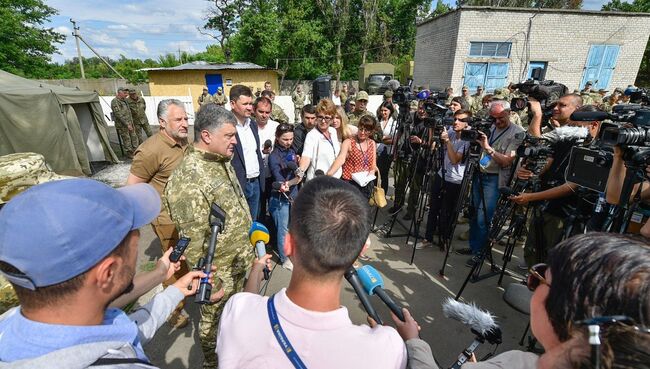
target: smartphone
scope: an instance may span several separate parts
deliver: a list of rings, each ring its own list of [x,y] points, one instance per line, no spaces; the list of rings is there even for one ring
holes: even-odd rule
[[[186,237],[181,237],[178,241],[169,257],[170,261],[173,262],[177,262],[183,254],[185,250],[189,244],[191,240],[190,238]]]

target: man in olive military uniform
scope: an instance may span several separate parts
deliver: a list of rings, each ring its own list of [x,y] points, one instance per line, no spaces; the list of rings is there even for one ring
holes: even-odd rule
[[[227,102],[228,102],[228,98],[226,96],[223,92],[223,88],[222,87],[218,87],[218,89],[216,93],[212,96],[213,102],[219,106],[224,107]]]
[[[275,97],[275,93],[271,90],[266,89],[261,92],[261,96],[269,98],[272,102],[272,111],[270,119],[275,121],[279,123],[284,123],[289,124],[289,119],[288,117],[281,107],[274,102]]]
[[[611,113],[612,111],[613,106],[618,104],[620,98],[623,94],[624,93],[622,89],[617,87],[618,88],[615,88],[612,94],[604,99],[604,102],[602,106],[603,110],[604,110]]]
[[[470,110],[471,110],[473,114],[475,114],[480,110],[483,108],[482,103],[483,96],[483,92],[484,90],[482,85],[478,85],[477,89],[475,94],[471,95],[472,99],[472,103],[470,106]]]
[[[137,135],[130,109],[126,101],[128,91],[126,88],[120,87],[115,97],[111,102],[111,107],[115,124],[116,130],[121,140],[123,148],[126,152],[127,157],[132,158],[135,150],[139,145],[139,141]]]
[[[454,94],[453,87],[448,87],[444,90],[447,94],[447,98],[445,102],[445,105],[449,106],[454,96]]]
[[[383,134],[380,126],[374,114],[366,109],[369,97],[367,91],[359,91],[355,97],[355,107],[353,111],[348,114],[348,124],[352,125],[357,126],[359,121],[362,116],[367,115],[372,116],[375,120],[375,131],[372,137],[376,142],[380,143],[382,142]]]
[[[299,84],[296,88],[296,91],[292,95],[292,101],[294,105],[294,125],[300,124],[300,116],[303,108],[305,104],[305,94],[302,90],[302,85]]]
[[[469,88],[468,86],[464,85],[463,87],[462,85],[461,95],[467,102],[471,110],[471,108],[474,104],[474,98],[470,95]]]
[[[592,81],[587,81],[582,91],[580,92],[587,92],[587,93],[591,92],[593,84]]]
[[[46,163],[43,155],[30,152],[22,152],[0,156],[0,185],[0,208],[12,198],[27,189],[35,185],[51,181],[69,178],[71,178],[59,175],[53,172]],[[12,286],[4,277],[0,276],[0,315],[12,308],[19,305],[18,299]]]
[[[141,144],[146,139],[142,135],[142,130],[146,134],[147,138],[152,136],[152,133],[146,113],[146,103],[144,98],[138,95],[135,89],[129,89],[129,96],[126,100],[131,112],[136,133]]]
[[[209,94],[208,89],[207,87],[204,87],[202,93],[198,98],[199,107],[206,105],[213,102],[212,96]]]
[[[583,100],[583,105],[594,105],[594,101],[592,96],[591,95],[590,88],[589,90],[585,89],[580,92],[580,95]]]
[[[226,219],[223,232],[219,236],[213,263],[217,267],[214,291],[218,291],[219,279],[223,284],[225,294],[222,299],[212,304],[201,305],[201,318],[199,326],[199,335],[203,352],[205,357],[204,368],[217,368],[217,358],[215,353],[216,341],[216,331],[223,308],[230,296],[243,290],[245,275],[254,258],[253,250],[248,239],[248,234],[252,221],[248,205],[231,163],[237,140],[236,118],[234,114],[214,104],[210,104],[201,108],[197,114],[194,127],[195,135],[195,142],[193,147],[188,148],[186,155],[167,182],[164,193],[164,204],[181,235],[191,238],[191,242],[185,253],[188,263],[194,264],[207,252],[211,231],[209,220],[211,204],[215,203],[225,211]]]

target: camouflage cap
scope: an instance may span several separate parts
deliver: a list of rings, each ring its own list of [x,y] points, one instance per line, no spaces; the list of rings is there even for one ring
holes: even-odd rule
[[[469,89],[469,87],[467,85],[463,85],[461,90],[464,91],[470,90]]]
[[[208,88],[207,87],[203,87],[203,91],[208,91]]]
[[[417,109],[419,105],[418,106],[418,102],[417,100],[413,100],[412,102],[411,100],[410,107],[412,109]]]
[[[129,89],[124,87],[119,87],[118,90],[118,92],[124,91],[128,92]]]
[[[218,90],[221,91],[224,89],[222,87],[218,87]]]
[[[356,94],[355,101],[363,100],[368,101],[369,99],[368,93],[365,91],[360,91]]]
[[[623,94],[624,92],[622,88],[616,87],[613,92],[616,93],[618,93]]]
[[[501,88],[496,88],[494,91],[493,97],[497,99],[503,99],[505,98],[505,94],[503,89]]]
[[[585,85],[585,86],[589,85],[593,85],[593,82],[591,81],[587,81]]]
[[[138,92],[134,89],[130,89],[127,91],[131,94],[135,94]]]
[[[477,88],[477,90],[483,90],[484,89],[483,85],[478,85]]]
[[[393,95],[393,91],[391,90],[386,90],[384,94],[384,97],[392,97]]]
[[[598,93],[604,93],[609,92],[608,90],[604,89],[600,89],[599,88]]]
[[[59,175],[53,172],[46,163],[43,155],[37,153],[28,152],[24,153],[17,153],[5,155],[0,157],[0,204],[7,202],[14,196],[35,185],[51,181],[69,178],[73,177]]]

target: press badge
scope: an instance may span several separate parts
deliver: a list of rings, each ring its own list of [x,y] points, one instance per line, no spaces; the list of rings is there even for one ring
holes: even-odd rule
[[[488,166],[491,160],[491,156],[487,154],[486,154],[481,158],[480,162],[481,168],[482,166],[484,168]]]

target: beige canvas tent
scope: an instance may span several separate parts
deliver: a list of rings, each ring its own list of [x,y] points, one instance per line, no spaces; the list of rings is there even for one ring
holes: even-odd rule
[[[76,176],[92,174],[90,162],[118,162],[118,158],[110,146],[105,122],[97,93],[33,81],[0,70],[0,156],[20,152],[34,152],[42,154],[47,162],[56,173]]]

